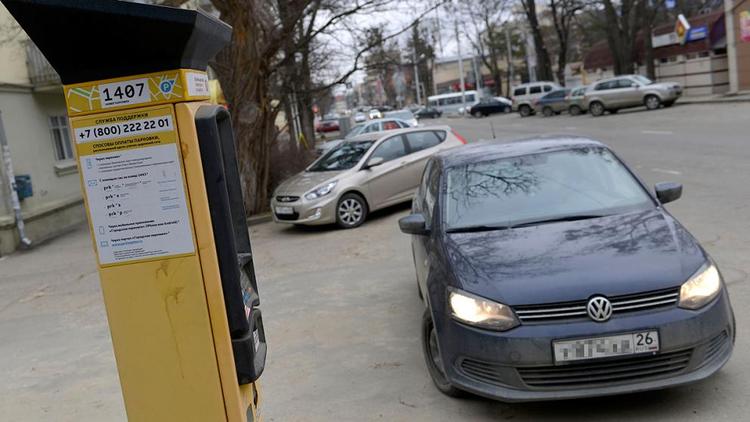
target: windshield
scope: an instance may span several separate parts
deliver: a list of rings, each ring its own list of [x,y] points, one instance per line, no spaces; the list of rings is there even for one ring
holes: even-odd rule
[[[620,213],[652,206],[653,202],[641,186],[617,159],[607,149],[599,147],[586,147],[569,150],[536,154],[470,164],[449,168],[447,174],[446,209],[447,230],[481,225],[498,226],[511,226],[530,222],[585,215],[596,216]]]
[[[346,170],[355,166],[361,159],[375,141],[362,141],[360,142],[344,142],[330,150],[309,167],[307,171],[315,172],[320,171],[331,171]]]
[[[350,130],[345,137],[346,138],[352,138],[360,134],[364,128],[366,124],[362,123],[360,124],[354,125]]]
[[[634,75],[633,78],[634,79],[640,83],[644,85],[648,85],[653,84],[653,81],[643,76],[639,75]]]

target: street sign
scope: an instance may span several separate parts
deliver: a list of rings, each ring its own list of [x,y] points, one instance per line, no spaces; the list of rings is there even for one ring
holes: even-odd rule
[[[694,27],[689,30],[687,36],[687,42],[699,40],[707,38],[708,34],[708,29],[706,25],[701,25],[703,26]]]
[[[683,14],[679,14],[675,27],[675,32],[678,38],[678,42],[683,45],[687,42],[688,34],[691,27],[689,23]]]

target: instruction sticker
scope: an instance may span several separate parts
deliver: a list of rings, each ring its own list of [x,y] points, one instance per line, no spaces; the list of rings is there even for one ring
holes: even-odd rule
[[[72,119],[72,129],[76,142],[82,178],[89,209],[91,224],[100,264],[104,266],[135,261],[191,254],[195,251],[184,185],[173,111],[170,106]]]

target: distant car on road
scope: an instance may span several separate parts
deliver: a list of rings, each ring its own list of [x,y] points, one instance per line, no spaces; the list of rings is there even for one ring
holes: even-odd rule
[[[621,109],[642,106],[650,110],[657,110],[660,106],[671,107],[682,94],[682,88],[680,84],[672,82],[656,83],[647,78],[640,75],[626,75],[603,80],[594,84],[592,88],[586,91],[585,102],[592,116],[601,116],[606,111],[614,113]]]
[[[573,116],[576,116],[585,113],[587,110],[585,103],[585,93],[589,86],[581,86],[572,89],[566,97],[566,101],[568,106],[568,113]]]
[[[569,92],[568,89],[561,88],[548,93],[537,99],[535,99],[533,103],[535,112],[539,112],[545,117],[550,117],[554,115],[559,114],[563,111],[567,111],[568,105],[566,97]]]
[[[518,111],[523,118],[534,114],[534,110],[533,101],[538,98],[554,90],[562,88],[559,85],[553,82],[531,82],[514,87],[512,91],[513,93],[512,98],[511,96],[514,111]]]
[[[338,120],[321,120],[316,126],[316,132],[322,133],[335,132],[340,130],[340,128]]]
[[[385,119],[392,118],[398,119],[405,122],[409,123],[411,127],[415,127],[419,124],[417,119],[413,113],[407,109],[385,112],[384,117]]]
[[[437,118],[441,117],[442,113],[437,108],[431,107],[422,107],[414,113],[417,119],[430,118]]]
[[[368,111],[368,118],[371,119],[378,119],[382,118],[382,114],[380,110],[374,108]]]
[[[486,97],[468,107],[468,113],[474,117],[481,117],[488,116],[492,114],[512,112],[512,103],[510,100],[499,97]]]
[[[419,295],[423,297],[422,346],[428,372],[440,392],[457,397],[465,391],[505,401],[556,400],[630,393],[688,384],[712,376],[731,358],[737,327],[728,292],[717,266],[700,244],[663,206],[679,198],[683,187],[677,183],[659,183],[651,191],[607,146],[592,140],[566,137],[534,139],[520,142],[476,144],[437,154],[428,162],[409,215],[398,222],[402,232],[410,234]]]
[[[342,228],[353,228],[363,224],[369,212],[394,204],[410,201],[417,187],[426,162],[431,156],[440,151],[462,145],[466,142],[446,125],[427,128],[411,128],[385,133],[370,133],[342,142],[317,160],[304,171],[283,182],[276,190],[271,200],[272,214],[276,222],[283,223],[314,225],[336,223]]]
[[[362,112],[357,112],[354,116],[354,122],[357,123],[365,122],[367,119],[368,118],[366,114]]]

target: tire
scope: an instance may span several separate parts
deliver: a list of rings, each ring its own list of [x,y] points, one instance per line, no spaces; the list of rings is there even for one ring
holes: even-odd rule
[[[598,117],[604,114],[605,110],[604,106],[601,102],[597,101],[596,101],[589,104],[589,110],[592,116],[597,117]]]
[[[421,339],[424,357],[428,372],[438,390],[444,394],[455,398],[465,397],[467,393],[453,386],[445,377],[441,358],[439,348],[437,344],[437,335],[429,309],[425,309],[422,320]]]
[[[521,117],[527,117],[531,115],[532,113],[531,107],[525,104],[519,107],[519,113]]]
[[[573,116],[577,116],[581,114],[582,114],[582,110],[579,106],[575,105],[573,105],[569,107],[569,114]]]
[[[505,112],[503,113],[511,113],[512,111],[512,107],[510,106],[506,106],[503,111]]]
[[[542,113],[544,116],[545,117],[551,117],[555,114],[551,107],[544,107],[542,111]]]
[[[659,108],[661,104],[661,101],[659,97],[655,95],[647,95],[644,100],[645,107],[649,110],[655,110]]]
[[[349,229],[359,227],[366,219],[368,212],[367,204],[363,197],[355,193],[347,193],[340,198],[336,208],[336,222],[339,227],[345,229]]]
[[[483,113],[477,110],[478,111],[473,111],[472,114],[473,117],[478,118],[483,117]]]

